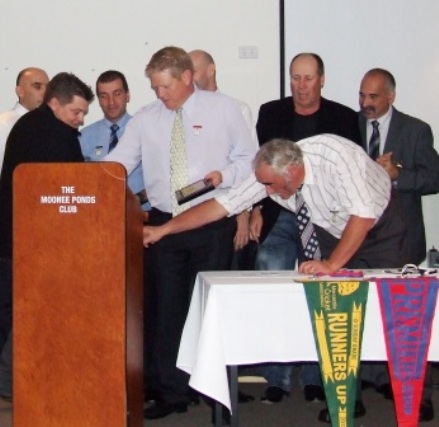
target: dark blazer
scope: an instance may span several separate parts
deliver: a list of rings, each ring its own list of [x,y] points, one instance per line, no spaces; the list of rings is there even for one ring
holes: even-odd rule
[[[421,199],[422,195],[435,194],[439,192],[439,156],[434,147],[432,130],[428,124],[418,119],[400,112],[394,108],[390,122],[388,134],[385,143],[383,153],[392,152],[392,159],[402,165],[397,181],[393,182],[400,212],[407,225],[409,259],[411,263],[419,264],[426,258],[426,242]],[[367,118],[359,111],[358,116],[363,146],[367,153],[367,141],[366,132]]]
[[[269,102],[260,107],[256,128],[260,146],[273,138],[286,138],[294,141],[294,131],[295,121],[294,106],[292,97],[287,97],[282,99]],[[361,138],[359,129],[357,116],[355,111],[341,104],[322,98],[320,107],[317,114],[317,131],[304,137],[310,137],[318,134],[327,133],[335,134],[351,140],[361,145]],[[262,207],[263,225],[260,238],[260,243],[264,240],[276,221],[282,207],[269,198],[265,198],[261,203]]]
[[[12,260],[12,214],[13,172],[16,166],[22,163],[76,162],[84,162],[78,138],[79,132],[55,117],[54,112],[44,103],[38,108],[22,116],[16,123],[9,134],[6,145],[3,164],[0,177],[0,257]],[[31,221],[33,213],[29,213]]]

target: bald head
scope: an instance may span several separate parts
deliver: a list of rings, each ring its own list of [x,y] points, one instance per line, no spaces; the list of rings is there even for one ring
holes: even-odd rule
[[[25,107],[29,111],[39,107],[43,102],[46,89],[49,79],[46,72],[40,68],[30,67],[20,71],[16,80],[16,93],[19,99],[19,103]]]
[[[216,69],[214,61],[212,57],[209,53],[202,50],[194,50],[188,53],[191,58],[194,65],[194,75],[193,77],[194,81],[200,89],[210,91],[217,91],[216,74]]]

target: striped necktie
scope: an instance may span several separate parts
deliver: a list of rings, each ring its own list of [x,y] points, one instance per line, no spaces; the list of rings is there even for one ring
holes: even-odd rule
[[[375,160],[379,157],[380,147],[380,139],[379,122],[375,120],[373,122],[372,120],[373,131],[370,140],[369,139],[368,153],[371,158],[371,159]]]
[[[173,126],[171,137],[170,160],[171,195],[172,207],[172,212],[173,216],[177,215],[190,207],[188,203],[181,205],[179,205],[176,199],[175,192],[188,184],[186,153],[184,127],[182,113],[182,108],[176,110],[176,115]]]
[[[321,259],[321,254],[320,249],[315,230],[308,211],[306,204],[302,195],[299,189],[296,194],[296,216],[302,245],[304,254],[306,260]]]
[[[109,145],[108,152],[111,152],[116,146],[118,142],[118,140],[117,131],[119,130],[119,126],[116,124],[112,124],[110,128],[111,129],[110,140]]]

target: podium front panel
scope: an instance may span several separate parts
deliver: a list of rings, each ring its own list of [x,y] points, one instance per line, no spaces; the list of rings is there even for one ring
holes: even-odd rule
[[[126,171],[119,163],[103,163],[25,164],[18,166],[14,174],[14,245],[13,249],[14,293],[14,396],[13,419],[15,427],[86,426],[95,427],[142,426],[142,363],[142,213],[134,197],[126,187]],[[131,351],[128,355],[128,338]]]

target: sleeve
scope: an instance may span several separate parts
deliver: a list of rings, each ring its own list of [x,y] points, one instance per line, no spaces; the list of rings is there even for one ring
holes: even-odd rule
[[[409,139],[408,144],[412,147],[409,154],[408,150],[402,154],[402,168],[399,174],[396,187],[398,191],[403,192],[418,193],[424,195],[439,193],[439,156],[434,147],[432,130],[430,126],[423,122],[418,124],[408,136]]]

